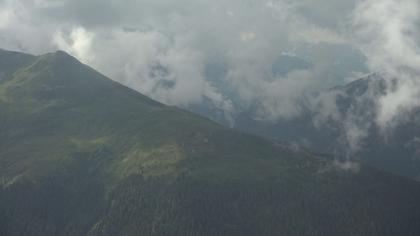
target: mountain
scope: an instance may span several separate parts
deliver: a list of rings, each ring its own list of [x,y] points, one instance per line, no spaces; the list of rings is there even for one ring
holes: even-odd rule
[[[372,166],[414,179],[420,180],[420,144],[419,140],[420,128],[420,107],[404,114],[404,119],[399,122],[393,127],[384,133],[376,123],[371,121],[377,117],[377,111],[367,107],[374,107],[379,97],[385,95],[387,86],[382,75],[377,74],[373,74],[364,78],[355,81],[345,86],[338,87],[334,89],[338,94],[336,103],[341,117],[345,117],[358,116],[357,120],[353,119],[352,123],[365,132],[364,136],[361,140],[357,151],[354,153],[355,157]],[[331,121],[320,127],[317,133],[329,134],[326,140],[332,144],[334,139],[342,141],[343,134],[348,127],[343,127],[338,121]],[[331,146],[324,146],[326,151],[332,151]],[[347,142],[342,142],[340,146],[343,147]]]
[[[163,105],[109,79],[63,52],[57,52],[35,57],[23,54],[0,51],[0,66],[3,76],[0,82],[0,235],[249,235],[420,235],[420,183],[363,166],[336,163],[332,158],[320,156],[291,145],[279,144],[221,126],[206,119],[176,108]]]
[[[351,155],[352,160],[357,160],[374,167],[420,181],[420,109],[417,109],[406,115],[405,119],[385,135],[374,121],[377,114],[373,108],[378,97],[385,94],[386,84],[381,74],[372,74],[342,86],[338,86],[314,96],[311,100],[318,100],[323,97],[327,98],[334,103],[334,111],[336,118],[319,121],[319,117],[324,115],[325,111],[319,110],[309,102],[302,102],[304,111],[302,115],[290,120],[281,120],[274,122],[255,119],[251,113],[239,113],[233,118],[234,128],[279,142],[284,141],[300,145],[318,153],[329,153],[344,160],[346,155]],[[207,116],[222,123],[231,124],[232,120],[224,120],[221,116],[215,117],[216,112],[210,109],[206,110],[195,110],[203,116]],[[357,128],[356,132],[362,132],[357,144],[352,144],[348,136],[352,134],[350,128]],[[357,145],[357,150],[350,150],[352,145]]]
[[[0,69],[1,67],[0,76],[0,82],[7,77],[11,76],[11,74],[21,67],[23,67],[33,63],[36,58],[35,56],[27,54],[14,52],[10,51],[7,51],[0,49]]]

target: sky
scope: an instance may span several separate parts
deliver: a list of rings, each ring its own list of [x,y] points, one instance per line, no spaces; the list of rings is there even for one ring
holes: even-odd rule
[[[321,5],[319,0],[234,0],[230,1],[188,0],[50,0],[0,0],[0,48],[40,54],[59,49],[64,50],[108,76],[164,103],[184,107],[200,103],[205,98],[210,100],[216,107],[229,111],[260,105],[259,116],[270,119],[294,117],[299,112],[294,104],[298,97],[303,93],[330,87],[365,72],[363,55],[352,45],[348,27],[352,10],[356,6],[354,1],[323,0]],[[309,66],[278,75],[272,71],[280,57],[298,57]]]
[[[26,0],[0,0],[0,48],[40,54],[60,49],[65,51],[113,79],[166,104],[187,108],[208,101],[214,106],[230,115],[242,111],[252,111],[257,119],[273,121],[295,118],[302,113],[299,103],[302,96],[324,90],[351,81],[371,72],[386,72],[389,78],[398,78],[402,84],[377,100],[378,116],[374,120],[384,128],[397,120],[399,112],[420,105],[418,79],[420,59],[419,32],[419,0],[223,0]]]

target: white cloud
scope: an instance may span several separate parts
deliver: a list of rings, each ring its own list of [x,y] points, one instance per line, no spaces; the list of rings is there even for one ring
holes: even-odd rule
[[[383,129],[393,125],[401,114],[404,115],[403,111],[408,111],[420,105],[420,101],[418,98],[420,94],[420,39],[420,3],[416,0],[367,0],[360,3],[354,12],[354,23],[356,31],[356,35],[360,45],[368,60],[369,65],[372,71],[379,71],[385,73],[385,79],[387,80],[388,88],[384,96],[379,97],[377,122]]]
[[[271,71],[273,63],[283,52],[298,48],[315,47],[319,44],[344,44],[348,42],[337,29],[323,22],[322,9],[318,9],[315,13],[316,17],[299,10],[303,7],[309,8],[320,3],[309,0],[301,0],[294,2],[286,0],[263,0],[203,1],[183,0],[179,1],[163,0],[150,1],[146,0],[130,1],[95,0],[38,0],[18,1],[6,0],[0,3],[0,19],[8,19],[0,22],[0,47],[39,54],[58,49],[67,51],[112,78],[164,103],[186,107],[201,102],[204,97],[208,98],[217,106],[225,110],[245,109],[253,104],[261,104],[257,115],[269,119],[291,118],[299,113],[296,103],[297,98],[304,93],[318,89],[321,84],[330,83],[325,74],[327,63],[322,60],[312,60],[315,65],[313,70],[295,71],[285,78],[275,78]],[[223,64],[227,68],[226,77],[218,78],[224,82],[211,81],[204,73],[206,66],[210,63]],[[347,14],[341,4],[337,4],[337,10]]]
[[[92,44],[94,40],[94,34],[85,30],[85,29],[81,27],[77,27],[72,29],[69,35],[64,35],[63,31],[56,32],[53,36],[53,41],[59,49],[66,51],[74,55],[78,58],[84,63],[90,64],[95,60],[94,55],[91,50]]]
[[[6,28],[10,23],[10,19],[12,18],[12,14],[11,12],[4,9],[0,9],[0,29]]]
[[[256,34],[253,32],[244,32],[240,33],[240,39],[245,42],[254,40],[256,38]]]
[[[311,26],[311,27],[298,33],[298,34],[293,36],[293,38],[297,41],[301,41],[312,44],[326,43],[335,44],[348,44],[352,42],[344,36],[339,34],[339,33],[333,31],[326,28],[322,28],[315,26]]]

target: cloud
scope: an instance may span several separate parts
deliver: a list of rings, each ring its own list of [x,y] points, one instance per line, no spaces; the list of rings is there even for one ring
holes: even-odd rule
[[[272,120],[292,118],[300,113],[298,97],[302,95],[336,83],[330,74],[335,64],[328,58],[323,56],[331,52],[331,48],[341,45],[351,46],[348,35],[340,29],[346,20],[352,3],[329,0],[329,4],[335,9],[327,12],[317,1],[311,0],[290,1],[286,0],[237,0],[229,1],[181,0],[177,1],[167,0],[126,0],[122,1],[104,0],[32,0],[24,1],[2,0],[0,4],[0,47],[39,54],[58,49],[67,51],[110,77],[162,102],[187,108],[208,99],[217,107],[228,112],[244,109],[255,110],[255,117]],[[273,64],[286,51],[293,51],[296,55],[314,66],[304,70],[291,71],[280,78],[272,73]],[[217,78],[211,78],[206,74],[213,65],[221,65],[226,71]],[[348,49],[346,56],[355,53]]]
[[[301,41],[313,44],[323,43],[338,44],[349,44],[350,40],[334,31],[333,31],[326,28],[315,27],[315,26],[305,30],[304,30],[298,33],[300,34],[294,36],[296,40],[297,41]]]
[[[368,79],[358,81],[348,86],[338,87],[327,92],[322,93],[310,98],[308,102],[308,107],[312,114],[312,121],[315,127],[319,129],[328,129],[338,136],[334,147],[334,152],[337,156],[345,158],[346,161],[351,161],[354,156],[365,147],[365,141],[372,133],[372,131],[375,126],[375,118],[377,114],[376,108],[377,104],[376,97],[380,94],[381,80],[377,79],[373,75]]]
[[[370,71],[376,72],[369,76],[369,80],[359,81],[349,88],[354,92],[338,89],[317,96],[310,101],[309,106],[314,115],[314,123],[316,127],[327,127],[331,125],[339,129],[337,149],[338,155],[344,155],[349,162],[355,154],[364,149],[367,140],[374,138],[381,139],[386,142],[388,135],[392,135],[394,128],[409,120],[410,112],[420,107],[420,71],[419,67],[420,63],[420,3],[416,0],[364,0],[358,2],[352,13],[352,24],[353,32],[352,43],[357,46],[364,55]]]
[[[253,32],[242,32],[244,33],[240,33],[240,38],[241,40],[246,42],[247,41],[251,41],[255,39],[256,38],[256,34]]]
[[[204,57],[200,51],[190,47],[189,46],[191,38],[187,35],[183,36],[171,37],[157,31],[136,31],[116,30],[114,31],[105,31],[97,32],[95,37],[100,37],[103,39],[90,46],[90,50],[94,52],[102,52],[90,63],[97,68],[103,68],[102,71],[111,77],[143,93],[169,105],[178,105],[186,107],[192,104],[201,102],[204,96],[215,99],[214,101],[219,104],[220,95],[215,97],[218,92],[204,79]]]
[[[368,0],[360,2],[355,10],[353,20],[355,28],[356,38],[366,56],[371,70],[383,73],[387,83],[387,89],[384,95],[378,97],[378,114],[376,122],[384,129],[394,126],[405,112],[409,111],[416,107],[420,106],[420,101],[418,98],[420,94],[420,28],[420,3],[416,0]]]
[[[94,40],[94,34],[87,32],[83,27],[79,27],[72,29],[68,36],[64,35],[62,31],[56,32],[53,36],[53,42],[57,47],[70,53],[74,55],[78,58],[83,62],[88,64],[93,62],[95,58],[92,52],[91,53],[92,47],[92,43]]]
[[[377,129],[382,139],[386,141],[388,135],[392,135],[394,127],[405,122],[412,111],[420,107],[420,49],[420,2],[416,0],[362,0],[357,2],[352,14],[352,28],[353,36],[350,41],[358,47],[365,57],[369,70],[376,73],[369,76],[370,80],[360,81],[357,86],[364,92],[350,97],[345,91],[331,92],[317,97],[311,101],[310,106],[314,114],[314,123],[318,127],[332,122],[339,126],[340,131],[339,146],[343,147],[338,151],[345,154],[348,161],[356,153],[362,149],[370,135],[376,135],[371,132]],[[339,106],[338,101],[343,98],[351,105],[344,108]],[[367,83],[365,92],[362,84]]]
[[[188,108],[209,102],[215,107],[225,112],[226,118],[233,124],[235,113],[246,112],[256,119],[272,122],[295,118],[309,108],[315,115],[314,125],[321,127],[323,122],[334,120],[340,123],[343,133],[340,142],[349,148],[348,157],[360,149],[372,126],[378,126],[383,130],[388,130],[404,120],[404,115],[420,105],[420,43],[420,2],[416,0],[294,0],[234,0],[230,1],[186,0],[121,0],[30,0],[24,1],[0,0],[0,48],[40,54],[59,49],[65,50],[111,78],[166,104]],[[348,81],[369,71],[380,72],[387,85],[383,94],[375,93],[376,83],[343,114],[338,111],[337,97],[346,96],[343,92],[324,94],[315,98],[310,95]],[[291,63],[301,63],[307,66],[295,65],[276,74],[275,65],[284,54],[288,56]]]

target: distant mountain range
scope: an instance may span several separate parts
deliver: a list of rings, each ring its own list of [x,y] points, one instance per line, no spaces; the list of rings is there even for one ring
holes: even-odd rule
[[[291,120],[268,121],[256,119],[252,111],[235,114],[233,118],[226,120],[220,115],[220,111],[208,104],[206,109],[194,106],[193,111],[227,125],[234,124],[233,127],[246,132],[259,135],[278,142],[288,142],[297,144],[316,152],[332,154],[337,158],[344,159],[349,155],[351,159],[360,161],[377,168],[414,179],[420,180],[420,109],[415,110],[408,114],[405,120],[393,128],[392,132],[387,133],[386,137],[381,133],[379,127],[373,122],[376,116],[374,108],[375,99],[385,92],[385,83],[380,74],[372,74],[342,86],[338,86],[302,100],[302,106],[303,114]],[[338,119],[332,119],[319,122],[319,117],[323,111],[317,110],[309,100],[321,98],[325,96],[334,103]],[[352,151],[347,137],[348,128],[345,124],[349,122],[364,132],[366,137],[360,138],[357,150]]]
[[[207,119],[179,109],[163,105],[109,79],[63,52],[58,52],[37,56],[0,50],[0,235],[185,235],[382,235],[420,235],[420,183],[362,165],[346,170],[331,157],[318,155],[292,145],[278,143],[221,126]],[[261,129],[258,133],[273,137]]]

